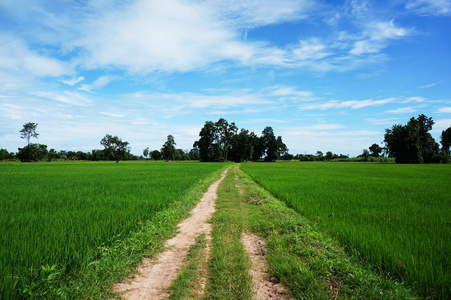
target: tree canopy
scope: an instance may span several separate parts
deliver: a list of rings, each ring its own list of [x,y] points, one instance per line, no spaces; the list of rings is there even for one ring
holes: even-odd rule
[[[384,136],[385,150],[388,155],[396,158],[396,163],[435,163],[440,162],[443,158],[439,151],[439,146],[429,132],[434,124],[433,119],[421,114],[416,119],[412,117],[406,125],[397,124],[390,129],[386,129],[386,132]]]
[[[105,147],[104,151],[105,155],[108,159],[115,159],[117,164],[121,159],[123,159],[128,153],[129,155],[130,147],[128,147],[129,143],[125,141],[122,141],[119,137],[106,134],[106,135],[99,143]]]
[[[176,152],[175,144],[176,145],[173,135],[168,135],[167,137],[167,141],[166,141],[161,149],[161,154],[164,160],[170,161],[175,160]]]
[[[20,129],[21,137],[22,139],[26,139],[27,141],[27,145],[30,145],[30,141],[31,137],[37,138],[39,134],[36,131],[37,125],[39,124],[30,122],[23,125],[23,129],[21,131]]]
[[[263,155],[265,161],[275,161],[279,156],[287,153],[288,149],[282,140],[281,136],[276,138],[271,127],[266,127],[259,138],[255,133],[243,128],[239,132],[234,122],[230,123],[226,120],[222,118],[216,122],[210,121],[206,121],[204,126],[199,133],[200,139],[194,143],[193,147],[199,150],[199,156],[201,161],[224,161],[231,160],[237,162],[252,160],[257,162]]]

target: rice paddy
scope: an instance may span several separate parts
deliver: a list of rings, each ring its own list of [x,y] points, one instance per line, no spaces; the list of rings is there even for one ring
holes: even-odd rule
[[[52,296],[58,294],[60,282],[54,282],[54,278],[64,279],[76,275],[81,266],[90,264],[90,259],[97,259],[102,253],[102,249],[140,229],[146,221],[151,220],[159,212],[163,211],[177,201],[181,203],[185,200],[187,193],[203,180],[225,166],[222,164],[185,162],[179,163],[122,162],[117,164],[111,162],[25,163],[0,163],[0,226],[2,233],[0,237],[0,299],[31,298],[40,298],[36,294],[44,285],[46,291],[54,289]]]
[[[264,187],[274,195],[311,220],[315,220],[320,228],[337,238],[352,254],[357,255],[389,276],[397,278],[413,286],[422,296],[446,299],[451,295],[451,188],[451,165],[407,165],[356,163],[307,163],[291,162],[289,163],[245,163],[240,166],[246,172],[260,185]]]

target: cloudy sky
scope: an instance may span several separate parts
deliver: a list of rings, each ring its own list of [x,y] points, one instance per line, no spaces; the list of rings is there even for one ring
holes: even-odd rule
[[[58,150],[83,150],[101,149],[100,140],[107,132],[129,142],[134,154],[141,155],[144,148],[160,149],[169,134],[174,136],[178,148],[190,149],[205,121],[224,118],[258,134],[267,126],[272,126],[276,135],[281,135],[292,153],[315,153],[319,150],[356,156],[373,143],[382,143],[385,129],[397,124],[405,124],[412,117],[424,114],[436,121],[432,134],[438,142],[441,131],[451,126],[451,0],[334,1],[286,0],[197,0],[85,0],[1,0],[0,5],[0,147],[13,152],[26,143],[18,134],[25,122],[38,122],[39,139],[34,141]]]

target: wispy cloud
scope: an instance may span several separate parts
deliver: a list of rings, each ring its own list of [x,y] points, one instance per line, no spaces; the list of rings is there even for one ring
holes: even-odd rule
[[[80,77],[73,77],[72,79],[66,80],[61,80],[61,82],[70,86],[73,86],[78,83],[84,80],[85,78],[82,76],[78,76]]]
[[[408,0],[405,6],[406,9],[412,11],[417,14],[422,15],[434,15],[438,16],[443,15],[451,15],[451,1],[447,0]]]
[[[92,92],[93,89],[99,89],[110,83],[113,79],[112,77],[108,76],[102,76],[90,84],[82,84],[79,88],[79,90],[87,91],[88,92]]]
[[[67,104],[78,106],[85,106],[92,102],[91,100],[80,94],[75,92],[67,91],[62,92],[64,93],[42,92],[34,92],[33,94],[38,97],[52,100],[61,102]]]
[[[49,76],[54,77],[58,77],[62,75],[69,75],[74,73],[74,72],[68,63],[57,59],[40,54],[30,49],[24,42],[19,39],[0,33],[0,71],[8,72],[13,75],[22,74],[28,74],[39,77],[45,77]]]
[[[379,119],[373,118],[369,118],[365,120],[371,124],[378,125],[391,125],[397,122],[398,122],[399,119],[397,118],[389,118]]]
[[[418,87],[420,88],[430,88],[440,84],[444,81],[442,80],[440,81],[429,84]]]
[[[393,114],[404,114],[416,112],[419,110],[415,107],[403,107],[401,108],[395,109],[387,111],[386,112],[386,113]]]
[[[451,107],[441,107],[443,108],[439,108],[436,112],[437,113],[451,113]]]
[[[331,100],[325,103],[313,104],[304,105],[299,107],[299,109],[304,110],[312,110],[317,109],[321,110],[334,109],[340,109],[345,108],[358,109],[371,106],[378,106],[386,104],[394,101],[398,98],[387,98],[389,99],[375,100],[371,99],[365,100],[353,100],[347,101]]]
[[[412,30],[396,26],[393,20],[389,22],[375,22],[368,24],[366,28],[363,33],[363,38],[354,42],[353,48],[348,53],[355,55],[371,54],[378,53],[387,46],[388,40],[401,38],[406,36],[410,34]]]

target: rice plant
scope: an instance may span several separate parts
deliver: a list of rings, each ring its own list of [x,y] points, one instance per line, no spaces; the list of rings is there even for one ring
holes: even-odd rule
[[[124,238],[141,227],[145,221],[151,220],[156,213],[165,209],[177,200],[181,200],[192,187],[202,179],[223,167],[223,164],[173,163],[126,162],[119,164],[109,162],[25,163],[0,163],[0,229],[0,299],[31,298],[47,298],[46,292],[57,295],[62,281],[69,276],[76,276],[79,266],[88,264],[87,260],[102,254],[102,247],[106,247]],[[46,291],[36,296],[43,285]]]
[[[424,296],[446,299],[451,296],[451,184],[451,165],[411,165],[348,163],[292,163],[257,164],[253,163],[242,164],[241,168],[253,177],[256,182],[264,187],[274,195],[311,220],[316,220],[318,226],[337,238],[347,247],[348,251],[362,258],[391,276],[407,282],[418,290]]]

